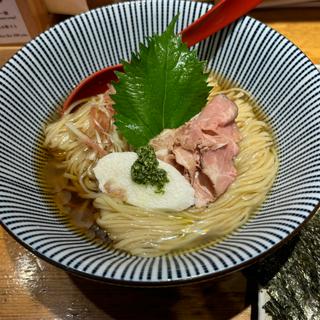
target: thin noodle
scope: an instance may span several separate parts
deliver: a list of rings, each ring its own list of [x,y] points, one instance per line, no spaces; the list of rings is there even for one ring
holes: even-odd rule
[[[224,93],[238,105],[239,113],[236,122],[241,132],[240,152],[235,160],[238,176],[227,192],[206,208],[193,208],[180,212],[166,212],[159,210],[150,210],[132,206],[112,198],[106,194],[99,192],[97,183],[91,170],[100,156],[99,152],[100,148],[110,152],[127,151],[128,147],[123,141],[114,128],[106,134],[93,130],[90,121],[90,110],[94,107],[105,112],[105,101],[102,95],[82,101],[83,105],[74,112],[67,114],[55,123],[47,127],[45,144],[63,164],[64,176],[68,181],[67,190],[76,190],[82,199],[94,199],[93,203],[98,215],[97,222],[100,227],[106,230],[113,243],[114,247],[141,256],[158,256],[169,252],[183,250],[210,243],[214,243],[219,241],[246,222],[262,203],[271,187],[277,172],[278,162],[273,138],[265,122],[256,118],[250,96],[246,91],[236,88],[222,91],[213,77],[209,77],[209,82],[213,87],[208,99],[218,94]],[[76,134],[79,130],[96,144],[99,148],[82,143]],[[68,130],[68,123],[77,130]],[[79,107],[77,103],[72,108]]]
[[[96,221],[102,228],[106,229],[116,248],[124,250],[136,255],[156,256],[166,253],[196,246],[206,241],[217,242],[247,221],[264,200],[274,180],[278,165],[273,139],[266,123],[256,118],[249,96],[244,90],[235,88],[223,91],[212,91],[209,98],[221,93],[225,94],[237,104],[239,109],[239,114],[236,121],[242,135],[242,139],[239,145],[241,151],[235,162],[239,174],[236,180],[224,194],[207,208],[200,210],[188,210],[171,214],[157,210],[146,210],[115,201],[106,194],[102,194],[93,202],[100,210],[100,218]],[[211,78],[211,84],[215,87]]]

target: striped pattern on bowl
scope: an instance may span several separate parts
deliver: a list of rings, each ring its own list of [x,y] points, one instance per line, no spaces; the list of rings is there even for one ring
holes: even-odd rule
[[[102,8],[80,15],[61,23],[30,42],[7,63],[0,72],[1,134],[0,184],[1,192],[0,216],[4,227],[19,241],[39,256],[55,264],[88,277],[131,284],[148,285],[174,284],[190,280],[198,280],[226,273],[249,264],[293,233],[315,210],[319,203],[320,187],[320,74],[303,53],[284,37],[261,23],[249,17],[244,17],[196,46],[200,59],[206,60],[208,69],[223,75],[222,81],[229,79],[250,92],[262,107],[262,111],[268,116],[277,141],[280,167],[276,181],[269,196],[255,217],[221,243],[191,252],[152,258],[137,257],[115,250],[108,246],[92,242],[68,226],[67,219],[59,215],[51,197],[38,180],[38,171],[48,157],[42,147],[44,122],[50,119],[69,93],[83,78],[104,67],[116,64],[122,59],[129,60],[131,52],[136,51],[139,43],[144,41],[145,36],[162,32],[175,14],[180,13],[177,32],[211,8],[211,4],[187,1],[160,0],[129,2]]]

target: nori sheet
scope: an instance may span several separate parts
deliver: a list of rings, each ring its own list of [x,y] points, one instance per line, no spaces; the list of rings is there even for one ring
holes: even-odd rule
[[[272,316],[272,320],[319,320],[320,318],[320,212],[318,212],[307,224],[302,230],[299,235],[270,257],[265,259],[258,267],[257,274],[261,284],[266,286],[270,300],[264,306],[267,313]]]

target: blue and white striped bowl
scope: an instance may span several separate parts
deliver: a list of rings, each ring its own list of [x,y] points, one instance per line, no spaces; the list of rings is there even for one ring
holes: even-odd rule
[[[175,14],[180,13],[177,32],[189,24],[209,9],[212,5],[198,2],[170,0],[149,1],[123,3],[95,10],[68,20],[42,34],[19,51],[3,68],[0,73],[1,131],[1,149],[0,172],[1,201],[0,214],[3,226],[23,245],[39,256],[67,270],[89,277],[112,282],[143,285],[168,285],[222,275],[250,264],[292,235],[318,209],[320,194],[320,74],[303,53],[284,37],[261,23],[249,17],[244,17],[200,44],[197,48],[200,59],[208,61],[208,67],[252,93],[269,118],[277,141],[280,164],[279,173],[270,194],[257,215],[236,232],[219,244],[188,253],[151,258],[137,257],[95,244],[68,227],[66,219],[59,215],[51,198],[39,185],[37,175],[38,169],[46,159],[46,153],[42,147],[44,122],[63,102],[73,88],[84,78],[101,68],[119,63],[120,59],[130,60],[130,53],[137,50],[138,45],[148,35],[162,32]]]

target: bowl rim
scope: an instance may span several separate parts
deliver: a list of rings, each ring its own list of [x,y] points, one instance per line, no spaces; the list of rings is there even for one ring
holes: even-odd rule
[[[234,266],[212,273],[201,275],[199,275],[183,279],[164,280],[154,281],[142,281],[128,280],[108,278],[78,270],[67,266],[48,257],[34,249],[22,240],[16,235],[1,221],[1,224],[5,231],[22,246],[37,257],[54,266],[74,275],[96,281],[112,285],[116,285],[130,287],[153,288],[173,287],[178,286],[187,285],[220,279],[224,277],[240,271],[261,261],[262,260],[293,239],[317,212],[320,208],[320,200],[313,210],[305,220],[288,235],[280,241],[258,255]]]
[[[235,265],[218,271],[201,274],[178,279],[171,279],[152,281],[138,280],[129,280],[110,278],[94,274],[69,267],[62,262],[56,261],[37,251],[21,239],[1,219],[0,222],[5,231],[16,241],[31,253],[54,266],[74,275],[84,278],[113,285],[132,287],[152,288],[169,287],[179,286],[219,279],[226,276],[242,270],[257,263],[265,258],[290,241],[298,234],[305,225],[317,212],[320,208],[320,199],[309,214],[297,227],[281,240],[257,255]],[[56,30],[59,26],[63,25],[68,21],[72,21],[76,19],[80,16],[90,16],[93,12],[102,10],[107,7],[118,7],[128,5],[133,5],[133,1],[126,1],[104,6],[79,14],[62,21],[45,31],[36,36],[25,44],[0,68],[0,75],[5,67],[14,60],[17,55],[34,42],[37,42],[42,35]],[[319,73],[320,80],[320,71],[305,53],[289,39],[284,35],[268,25],[250,16],[246,15],[239,19],[247,18],[273,31],[285,39],[301,53],[304,57]],[[136,0],[134,5],[140,4],[144,4],[153,0]],[[199,3],[203,5],[213,6],[213,3]],[[186,0],[178,0],[181,2],[189,2]],[[169,253],[162,256],[168,256],[173,255]],[[174,0],[164,0],[169,2]]]

